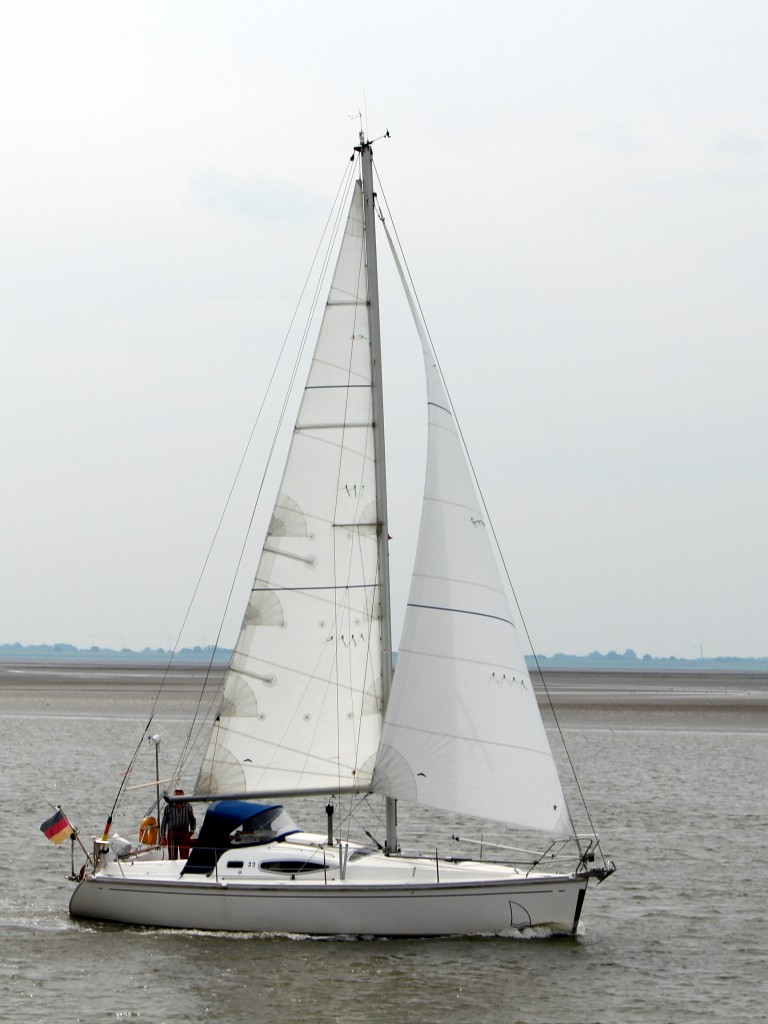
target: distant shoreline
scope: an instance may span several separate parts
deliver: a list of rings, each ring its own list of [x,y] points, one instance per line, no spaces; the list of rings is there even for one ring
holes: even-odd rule
[[[595,651],[587,655],[563,654],[526,656],[526,662],[532,675],[539,667],[546,672],[573,671],[620,673],[676,672],[680,673],[725,672],[731,673],[768,674],[768,657],[748,657],[724,656],[692,659],[665,657],[638,656],[633,650],[622,652],[610,651],[606,654]],[[185,666],[199,666],[211,664],[217,668],[226,667],[232,652],[225,648],[215,649],[211,646],[185,647],[176,652],[160,648],[137,651],[125,648],[120,650],[95,647],[84,649],[65,643],[29,645],[0,643],[0,663],[40,663],[94,665],[105,663],[116,667],[120,665]]]
[[[768,672],[601,671],[562,669],[545,669],[544,686],[536,673],[531,674],[545,722],[551,720],[550,698],[560,724],[570,727],[632,728],[650,724],[667,729],[768,729]],[[162,707],[166,713],[186,715],[202,702],[213,707],[223,675],[222,665],[209,670],[203,662],[175,665],[168,671],[165,665],[149,661],[108,661],[85,663],[70,660],[0,660],[0,717],[17,715],[120,714],[143,715],[162,689]]]
[[[113,658],[83,660],[75,658],[5,658],[0,655],[0,686],[8,675],[23,677],[31,685],[47,686],[75,678],[87,683],[106,675],[116,682],[132,679],[142,685],[157,685],[164,675],[171,682],[201,680],[207,675],[220,679],[228,663],[194,658],[171,662],[155,658]],[[618,666],[612,667],[550,666],[540,660],[541,674],[535,667],[529,666],[529,674],[534,683],[557,681],[559,685],[575,689],[581,681],[601,690],[615,686],[625,689],[634,683],[648,691],[662,691],[669,687],[686,689],[701,682],[712,683],[718,680],[728,688],[768,690],[768,669],[686,668],[666,668],[659,666],[644,668]]]

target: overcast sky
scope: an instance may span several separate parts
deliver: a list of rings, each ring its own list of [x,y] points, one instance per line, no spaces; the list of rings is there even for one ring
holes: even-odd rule
[[[254,2],[31,2],[5,6],[1,17],[0,310],[0,642],[165,646],[176,637],[264,389],[353,145],[363,110],[371,137],[392,132],[375,150],[376,163],[535,646],[541,653],[625,650],[682,657],[768,654],[768,288],[768,9],[764,2],[420,2],[270,4]],[[408,444],[412,358],[396,307],[383,324],[391,337],[387,414],[406,462],[394,480],[417,492],[422,468]],[[408,557],[418,519],[393,497],[393,558]],[[184,640],[209,643],[217,635],[221,607],[205,598]]]

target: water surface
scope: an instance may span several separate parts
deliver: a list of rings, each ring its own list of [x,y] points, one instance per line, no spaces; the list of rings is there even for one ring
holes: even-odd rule
[[[87,695],[65,702],[45,691],[5,693],[0,706],[0,811],[5,827],[5,854],[0,863],[0,1007],[3,1019],[20,1023],[131,1020],[148,1022],[314,1020],[354,1023],[390,1019],[407,1022],[472,1022],[536,1024],[764,1021],[768,970],[768,861],[765,856],[768,735],[762,713],[731,718],[698,706],[667,713],[619,703],[608,714],[596,707],[571,708],[562,721],[593,819],[619,869],[606,884],[590,888],[577,938],[504,937],[456,939],[340,941],[151,930],[75,922],[67,916],[69,843],[54,848],[38,831],[52,804],[61,802],[86,836],[101,829],[121,773],[146,721],[143,702],[126,693]],[[454,823],[436,814],[429,823],[403,812],[403,833],[412,844],[449,846]],[[178,698],[163,710],[162,726],[169,757],[181,731],[185,700]],[[116,829],[129,828],[150,800],[140,789]]]

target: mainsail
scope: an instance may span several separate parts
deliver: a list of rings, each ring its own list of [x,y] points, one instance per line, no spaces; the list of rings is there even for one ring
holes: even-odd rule
[[[426,371],[429,420],[426,483],[415,565],[392,691],[389,699],[374,778],[374,789],[388,796],[563,836],[572,832],[565,799],[517,636],[511,609],[451,407],[416,305],[390,238],[390,244],[422,342]]]
[[[357,182],[280,489],[242,625],[224,685],[222,701],[196,786],[197,794],[363,789],[369,786],[380,736],[382,669],[371,365],[365,256],[362,189]]]

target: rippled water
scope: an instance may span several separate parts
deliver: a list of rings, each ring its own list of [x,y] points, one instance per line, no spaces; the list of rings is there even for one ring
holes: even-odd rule
[[[6,847],[0,865],[0,1017],[17,1022],[137,1020],[151,1022],[296,1020],[307,1021],[504,1022],[508,1024],[641,1022],[764,1021],[768,970],[768,864],[765,855],[768,733],[760,730],[721,731],[711,728],[661,729],[634,712],[620,727],[586,723],[568,732],[570,748],[606,850],[620,869],[606,884],[589,891],[578,937],[341,941],[146,930],[74,922],[67,917],[69,842],[54,848],[38,831],[53,802],[61,802],[87,835],[100,828],[114,792],[114,780],[142,726],[128,706],[117,701],[102,719],[87,710],[61,718],[53,708],[0,717],[0,802]],[[451,823],[438,824],[446,837]]]

